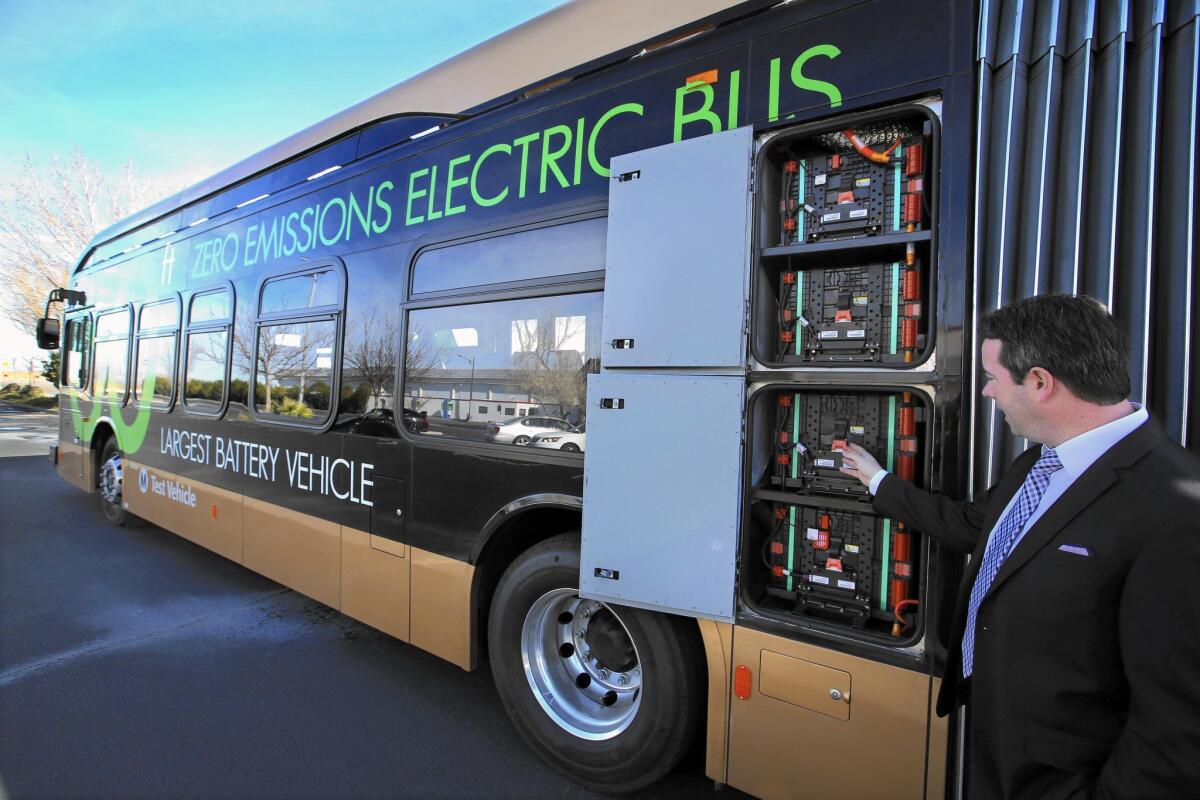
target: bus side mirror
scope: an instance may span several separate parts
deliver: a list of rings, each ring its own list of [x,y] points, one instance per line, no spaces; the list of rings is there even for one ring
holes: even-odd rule
[[[45,317],[38,320],[36,332],[38,347],[45,350],[55,350],[59,348],[60,344],[60,319],[49,317]]]

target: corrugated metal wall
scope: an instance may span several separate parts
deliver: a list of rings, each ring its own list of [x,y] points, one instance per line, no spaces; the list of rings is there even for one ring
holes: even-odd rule
[[[1200,70],[1200,0],[982,0],[978,46],[977,145],[973,263],[975,318],[1016,298],[1055,291],[1088,293],[1106,303],[1130,335],[1133,399],[1145,403],[1173,438],[1200,452],[1200,322],[1194,313],[1200,293],[1197,265],[1197,77]],[[987,487],[1028,443],[1011,436],[987,400],[980,400],[978,369],[970,386],[974,403],[971,457],[975,489]]]

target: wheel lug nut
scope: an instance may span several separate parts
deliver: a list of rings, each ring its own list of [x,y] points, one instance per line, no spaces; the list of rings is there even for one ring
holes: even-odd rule
[[[602,668],[598,670],[599,677],[606,679],[609,675],[609,670]]]
[[[618,677],[618,683],[621,685],[627,685],[629,682],[629,677],[623,674]]]

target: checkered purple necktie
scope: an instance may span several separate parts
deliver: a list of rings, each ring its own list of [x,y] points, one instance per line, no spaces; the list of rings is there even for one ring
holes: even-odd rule
[[[1063,467],[1054,448],[1044,448],[1042,454],[1027,476],[1021,488],[1016,501],[1005,516],[996,526],[985,548],[981,566],[969,597],[968,613],[962,646],[962,673],[965,678],[972,675],[975,633],[978,609],[1000,569],[1029,518],[1037,508],[1053,474]]]

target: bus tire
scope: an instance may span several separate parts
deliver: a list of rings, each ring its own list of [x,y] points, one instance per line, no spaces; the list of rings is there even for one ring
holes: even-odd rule
[[[104,443],[101,453],[98,475],[98,492],[102,511],[110,524],[120,527],[139,527],[144,524],[142,520],[131,513],[123,505],[123,455],[120,450],[115,436],[110,436]]]
[[[527,550],[512,563],[499,581],[490,611],[488,637],[491,671],[504,707],[527,744],[548,764],[582,784],[606,792],[630,792],[650,785],[672,770],[688,751],[701,725],[706,677],[700,644],[687,619],[578,598],[579,533],[556,536]]]

